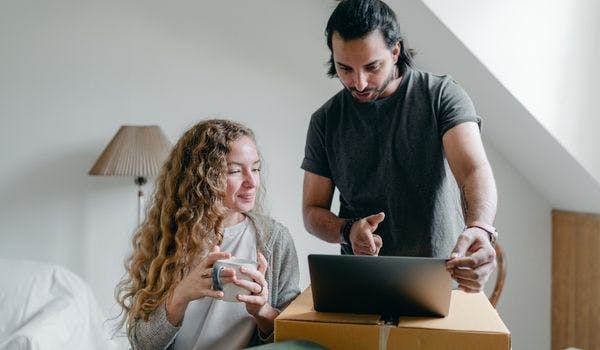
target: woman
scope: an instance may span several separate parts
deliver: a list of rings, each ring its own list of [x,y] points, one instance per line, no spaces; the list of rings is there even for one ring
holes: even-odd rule
[[[117,287],[117,299],[124,310],[128,336],[134,349],[237,349],[271,340],[274,320],[281,310],[298,295],[298,262],[292,238],[285,227],[272,219],[253,213],[260,186],[260,160],[251,129],[229,120],[208,120],[199,123],[186,132],[176,144],[157,179],[156,188],[147,217],[133,237],[133,252],[126,264],[128,275]],[[223,292],[214,289],[212,283],[212,266],[216,260],[233,257],[258,261],[258,270],[236,270],[225,268],[220,274],[222,284],[231,282],[250,291],[251,295],[237,295],[238,302],[222,302]],[[250,282],[236,277],[243,273],[252,278]]]

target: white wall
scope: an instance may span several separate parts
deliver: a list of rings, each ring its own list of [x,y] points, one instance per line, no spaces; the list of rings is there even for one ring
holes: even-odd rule
[[[600,79],[600,71],[596,66],[600,60],[600,24],[597,20],[597,15],[600,11],[600,3],[594,0],[572,1],[567,0],[501,1],[467,1],[422,0],[440,19],[490,71],[581,164],[596,180],[600,182],[600,158],[598,154],[600,143],[597,134],[600,129],[600,120],[596,105],[600,95],[597,83]]]
[[[551,337],[551,317],[550,313],[551,291],[551,206],[511,164],[487,143],[486,150],[493,168],[499,194],[496,226],[500,233],[500,242],[506,254],[507,274],[505,285],[497,306],[498,312],[511,332],[513,349],[549,349]],[[495,282],[495,273],[486,287],[488,296]]]
[[[307,251],[336,251],[304,233],[300,215],[301,169],[305,133],[310,115],[326,98],[338,89],[338,83],[324,78],[327,53],[323,38],[323,24],[329,12],[329,6],[316,1],[311,3],[285,3],[277,1],[161,2],[134,1],[82,2],[65,0],[52,2],[24,1],[3,1],[0,10],[0,86],[1,92],[0,167],[0,257],[37,259],[66,265],[89,281],[107,310],[112,303],[112,290],[122,272],[122,262],[135,221],[136,191],[131,178],[88,177],[87,171],[121,124],[159,124],[173,141],[198,119],[210,116],[225,116],[245,122],[255,130],[266,161],[265,178],[272,215],[289,226],[295,238],[303,261]],[[303,263],[302,278],[307,283],[306,269]]]
[[[131,178],[91,177],[85,174],[121,124],[159,124],[173,141],[198,119],[208,116],[227,116],[247,123],[255,130],[266,161],[266,176],[270,213],[290,228],[299,252],[302,287],[308,284],[306,256],[309,252],[337,252],[337,248],[312,238],[302,227],[300,207],[302,173],[299,167],[303,154],[304,141],[309,115],[339,88],[339,83],[324,76],[328,54],[322,33],[333,5],[332,1],[281,2],[276,0],[199,2],[120,1],[102,2],[55,1],[51,3],[13,0],[0,3],[0,116],[2,123],[0,134],[0,257],[37,259],[67,266],[90,283],[105,310],[114,313],[112,291],[123,271],[122,264],[135,221],[136,191]],[[497,225],[506,233],[500,238],[509,252],[509,276],[499,309],[513,335],[516,348],[529,348],[523,344],[548,343],[548,294],[549,282],[549,249],[542,235],[549,230],[549,206],[503,158],[487,145],[501,191]],[[542,325],[529,335],[533,323]]]

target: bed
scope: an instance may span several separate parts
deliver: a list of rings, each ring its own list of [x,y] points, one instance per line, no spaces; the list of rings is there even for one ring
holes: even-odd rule
[[[90,287],[78,276],[63,267],[34,261],[0,259],[0,349],[129,349],[126,338],[122,336],[113,336],[112,323],[108,323]]]

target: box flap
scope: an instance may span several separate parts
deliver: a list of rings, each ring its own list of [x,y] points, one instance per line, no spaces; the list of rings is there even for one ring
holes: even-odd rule
[[[453,290],[451,300],[449,312],[448,316],[443,318],[413,317],[400,317],[398,327],[403,327],[468,331],[480,332],[503,333],[509,334],[508,329],[502,321],[497,312],[490,304],[484,293],[467,293],[457,290]]]
[[[409,328],[437,329],[473,332],[481,332],[510,334],[508,329],[483,293],[470,293],[454,290],[451,297],[449,315],[443,318],[429,317],[409,317],[405,316],[399,318],[398,327]],[[277,317],[282,320],[355,324],[383,324],[379,315],[371,314],[354,314],[318,312],[314,310],[313,305],[312,292],[310,286]]]
[[[301,321],[323,322],[361,324],[380,324],[380,316],[372,314],[354,314],[338,313],[318,312],[313,309],[313,301],[311,288],[309,285],[294,301],[277,317],[281,319]]]

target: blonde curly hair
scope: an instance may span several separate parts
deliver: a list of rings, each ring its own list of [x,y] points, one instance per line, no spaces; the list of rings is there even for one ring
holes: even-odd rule
[[[144,221],[139,227],[132,238],[132,253],[125,262],[126,275],[116,287],[115,296],[124,313],[122,322],[126,324],[127,333],[131,334],[134,321],[138,319],[148,320],[149,315],[167,300],[175,288],[191,269],[192,263],[197,256],[205,256],[214,245],[220,245],[223,238],[223,218],[227,209],[224,204],[227,182],[227,155],[230,150],[230,144],[245,135],[254,141],[254,133],[244,125],[228,120],[213,119],[200,122],[185,132],[174,147],[162,168]]]

